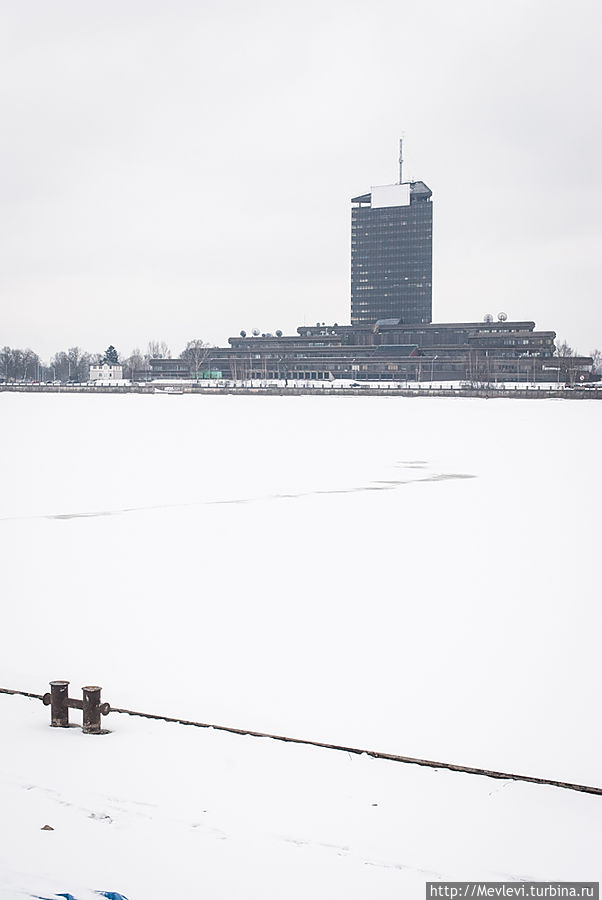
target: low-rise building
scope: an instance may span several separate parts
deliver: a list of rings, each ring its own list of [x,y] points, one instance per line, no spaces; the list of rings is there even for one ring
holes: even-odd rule
[[[316,380],[337,379],[392,381],[447,381],[468,380],[472,382],[578,382],[591,378],[592,360],[588,357],[555,357],[555,331],[536,331],[534,321],[485,321],[474,323],[446,323],[402,324],[399,319],[382,319],[371,325],[332,325],[300,326],[296,335],[287,336],[267,334],[229,338],[229,348],[213,348],[210,352],[211,366],[233,380],[264,379]]]
[[[104,363],[100,365],[90,365],[89,381],[111,381],[122,380],[123,376],[122,365],[115,365],[107,363]]]
[[[205,371],[194,374],[189,363],[181,359],[152,359],[145,379],[192,379],[221,378],[229,380],[319,381],[332,380],[415,382],[444,381],[468,381],[474,383],[514,382],[579,383],[596,379],[591,357],[557,356],[554,331],[536,331],[534,321],[510,321],[488,317],[486,321],[473,323],[436,323],[402,324],[399,319],[382,319],[371,325],[330,325],[300,326],[294,335],[268,334],[241,335],[229,338],[228,347],[212,348],[208,351]]]

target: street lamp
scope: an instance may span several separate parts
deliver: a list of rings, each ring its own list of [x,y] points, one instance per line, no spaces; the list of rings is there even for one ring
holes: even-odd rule
[[[432,357],[431,364],[431,376],[430,380],[432,385],[433,379],[433,373],[434,365],[434,361],[438,359],[438,356],[436,355]]]

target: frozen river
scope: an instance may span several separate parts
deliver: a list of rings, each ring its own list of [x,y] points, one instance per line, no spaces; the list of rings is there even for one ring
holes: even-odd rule
[[[602,785],[599,648],[599,448],[601,436],[600,405],[593,402],[376,398],[24,395],[0,394],[0,544],[2,551],[3,618],[0,686],[43,693],[50,679],[66,677],[76,698],[81,685],[98,683],[113,706],[574,782]],[[48,711],[37,701],[0,695],[3,730],[0,771],[0,896],[10,899],[68,892],[83,900],[95,890],[119,890],[132,900],[209,896],[217,900],[325,897],[392,899],[423,895],[425,880],[599,879],[601,798],[566,790],[453,773],[110,714],[105,722],[112,734],[100,738],[48,727]]]
[[[112,704],[231,725],[601,785],[602,740],[598,714],[600,598],[598,568],[600,407],[594,402],[369,398],[24,395],[0,394],[2,487],[0,532],[4,554],[5,633],[11,636],[0,663],[3,685],[42,692],[49,678],[65,677],[77,685],[99,683]]]

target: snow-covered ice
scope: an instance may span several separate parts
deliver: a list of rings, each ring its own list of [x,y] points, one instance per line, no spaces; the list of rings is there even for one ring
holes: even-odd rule
[[[82,684],[99,683],[108,702],[149,712],[602,786],[599,651],[599,458],[602,407],[596,401],[335,397],[5,395],[0,393],[0,538],[4,603],[0,686],[43,693],[52,678],[68,678],[76,697]],[[436,878],[600,878],[601,799],[548,787],[504,782],[113,715],[104,721],[112,734],[99,738],[48,728],[48,711],[37,701],[1,696],[1,885],[7,896],[63,890],[120,890],[132,900],[165,896],[170,883],[184,896],[399,897]]]

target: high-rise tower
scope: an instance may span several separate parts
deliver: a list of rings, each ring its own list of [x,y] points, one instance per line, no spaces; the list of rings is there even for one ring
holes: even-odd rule
[[[423,181],[402,182],[402,145],[400,140],[400,177],[398,183],[370,188],[370,192],[352,199],[351,276],[351,324],[371,324],[381,319],[400,319],[402,324],[430,323],[432,318],[432,192]]]

